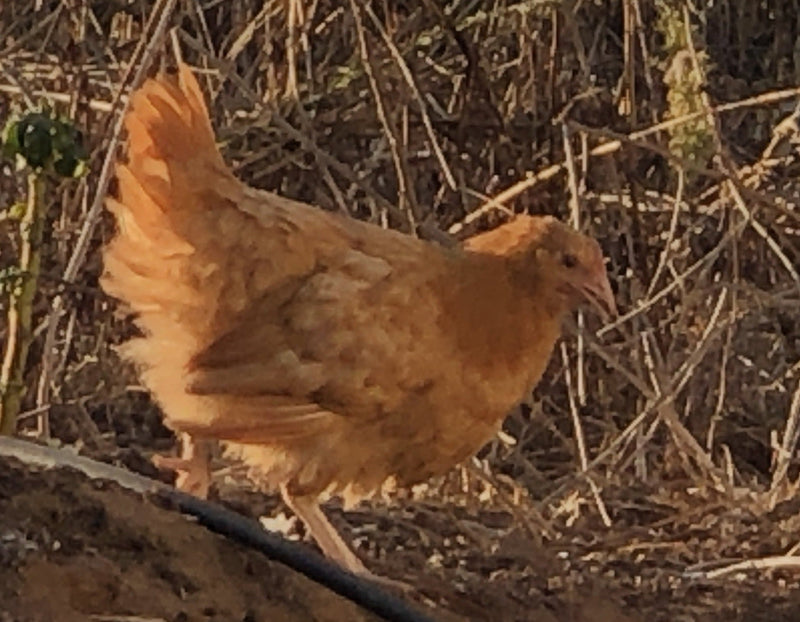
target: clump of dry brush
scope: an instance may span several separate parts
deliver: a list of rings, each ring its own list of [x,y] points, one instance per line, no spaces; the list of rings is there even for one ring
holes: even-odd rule
[[[130,330],[95,285],[100,268],[97,250],[109,232],[98,206],[109,182],[107,165],[120,138],[118,120],[130,87],[140,81],[150,58],[168,65],[176,50],[201,71],[228,161],[250,183],[335,210],[422,235],[463,237],[514,212],[553,213],[591,231],[605,245],[623,316],[601,330],[578,317],[577,336],[567,340],[536,395],[509,419],[502,436],[463,479],[467,485],[537,512],[543,519],[531,528],[551,534],[563,521],[566,501],[579,495],[610,525],[623,496],[606,492],[636,483],[649,487],[679,480],[712,496],[767,511],[794,491],[798,473],[795,457],[800,411],[800,232],[797,103],[800,72],[790,47],[797,37],[790,1],[729,0],[704,7],[679,1],[599,0],[581,3],[477,2],[255,2],[148,1],[89,3],[41,2],[37,12],[29,2],[11,0],[0,7],[0,117],[20,99],[45,97],[85,129],[94,149],[89,177],[53,192],[41,291],[34,310],[38,328],[28,367],[27,411],[48,414],[56,435],[94,447],[131,443],[149,447],[170,442],[131,375],[122,376],[110,346]],[[5,174],[0,183],[0,206],[9,205],[20,192],[20,179]],[[17,251],[13,231],[0,222],[2,265]]]

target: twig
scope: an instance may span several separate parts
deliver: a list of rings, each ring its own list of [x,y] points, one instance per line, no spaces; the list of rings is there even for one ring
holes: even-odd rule
[[[632,0],[623,0],[623,21],[624,27],[623,58],[625,82],[623,92],[619,94],[623,104],[620,111],[622,115],[629,117],[630,125],[635,127],[637,123],[636,80],[635,53],[636,49],[635,38],[637,24],[635,8]]]
[[[553,537],[553,530],[552,525],[535,506],[531,505],[523,509],[513,502],[503,490],[494,474],[477,458],[473,457],[466,465],[466,469],[493,488],[501,501],[535,540],[540,540],[542,536],[549,538]]]
[[[800,438],[800,380],[796,387],[785,426],[782,441],[778,450],[769,493],[770,497],[769,507],[774,508],[777,502],[788,475],[788,469]]]
[[[725,184],[733,197],[735,205],[755,232],[766,242],[768,247],[776,256],[791,276],[800,292],[800,275],[794,265],[767,230],[754,216],[745,203],[740,191],[739,176],[732,166],[724,148],[718,122],[716,111],[712,105],[709,95],[705,90],[701,90],[700,94],[704,107],[709,126],[712,130],[720,167],[726,175],[727,180]],[[702,83],[707,85],[707,78],[702,64],[699,60],[691,34],[689,7],[684,4],[683,9],[685,27],[687,32],[687,42],[694,69],[702,78]]]
[[[0,92],[9,94],[22,96],[26,101],[26,105],[31,107],[35,104],[33,98],[43,98],[50,101],[68,104],[74,100],[74,96],[70,94],[46,90],[35,90],[27,91],[20,86],[12,85],[0,84]],[[88,100],[86,104],[91,110],[107,113],[113,111],[113,105],[109,102],[104,101],[92,98]]]
[[[678,222],[685,184],[685,171],[679,168],[676,194],[674,200],[672,214],[668,231],[667,238],[659,258],[659,262],[645,294],[645,298],[650,298],[666,265],[667,260],[671,253],[671,248],[674,240]]]
[[[800,556],[786,555],[782,556],[773,556],[756,559],[741,561],[712,570],[703,571],[690,568],[684,571],[683,575],[688,578],[695,579],[704,579],[709,580],[723,577],[731,574],[745,571],[760,570],[767,570],[788,569],[800,568]]]
[[[682,272],[670,283],[653,296],[639,303],[636,308],[620,316],[615,320],[605,325],[597,331],[597,336],[601,337],[643,313],[685,282],[687,278],[708,265],[716,259],[725,247],[737,237],[746,226],[746,223],[737,223],[714,248]]]
[[[400,154],[397,139],[389,122],[381,93],[372,67],[360,10],[356,0],[349,0],[356,24],[360,53],[363,65],[375,102],[376,112],[389,145],[390,151],[395,169],[398,186],[398,207],[407,217],[411,231],[415,230],[416,224],[415,212],[416,205],[407,180],[408,176],[403,159]],[[405,202],[411,198],[410,208]]]
[[[427,111],[427,106],[424,99],[421,95],[411,72],[402,56],[380,21],[368,3],[365,7],[365,11],[381,35],[397,64],[419,107],[421,117],[433,150],[436,156],[448,184],[453,191],[457,189],[455,178],[448,164],[437,139]]]
[[[570,133],[566,123],[562,123],[562,135],[565,152],[565,160],[568,171],[568,186],[570,190],[570,206],[572,225],[579,230],[581,226],[580,213],[580,194],[578,188],[577,174],[574,162],[574,156],[570,139]],[[578,401],[581,406],[586,405],[586,386],[584,370],[584,314],[580,308],[577,313],[577,357],[576,368]]]
[[[487,212],[500,206],[508,208],[506,204],[521,193],[555,177],[566,170],[566,164],[562,162],[550,166],[537,172],[528,171],[526,177],[493,197],[483,205],[469,214],[459,222],[447,229],[450,234],[457,234],[466,226]],[[692,121],[707,114],[705,110],[667,120],[649,127],[629,134],[623,139],[612,139],[597,146],[590,151],[589,155],[593,157],[608,155],[620,150],[625,143],[633,144],[646,137]],[[770,104],[800,96],[800,87],[768,92],[738,101],[718,105],[711,110],[716,113],[726,112],[743,108]],[[713,174],[713,172],[702,169],[706,173]]]
[[[588,473],[588,460],[585,439],[578,409],[572,388],[571,376],[569,370],[569,358],[566,346],[562,341],[561,350],[565,373],[565,380],[568,390],[568,398],[577,445],[581,469],[581,473],[588,483],[592,492],[596,506],[603,522],[606,527],[611,527],[612,522],[602,498],[599,489],[591,477]]]

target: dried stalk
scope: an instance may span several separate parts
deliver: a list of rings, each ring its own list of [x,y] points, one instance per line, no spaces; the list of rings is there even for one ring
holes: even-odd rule
[[[40,172],[32,171],[28,175],[28,193],[25,211],[20,223],[20,244],[19,273],[17,278],[10,289],[7,319],[8,331],[0,374],[0,435],[13,435],[16,431],[17,419],[25,390],[24,383],[24,375],[29,347],[32,339],[32,310],[41,264],[41,247],[46,208],[44,200],[44,181]]]

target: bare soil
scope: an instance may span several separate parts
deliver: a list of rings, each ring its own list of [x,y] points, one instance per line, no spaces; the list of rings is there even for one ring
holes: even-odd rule
[[[270,620],[304,621],[375,620],[379,619],[288,568],[209,531],[179,513],[109,482],[94,481],[70,469],[42,471],[10,459],[0,459],[0,620],[7,622],[135,620],[260,622]],[[796,620],[800,615],[800,592],[791,572],[764,577],[747,573],[716,581],[691,580],[682,574],[685,560],[720,541],[708,532],[680,542],[639,542],[630,526],[598,539],[589,520],[578,520],[569,536],[552,543],[537,542],[514,525],[512,516],[499,510],[470,510],[418,502],[399,508],[377,508],[345,513],[333,507],[334,522],[363,547],[359,550],[376,572],[404,581],[416,589],[408,598],[439,621],[474,620],[609,622],[747,620]],[[264,499],[233,493],[224,503],[241,511],[263,509]],[[748,529],[750,542],[763,541],[763,530],[781,521],[754,521]],[[731,533],[730,517],[718,516],[717,528]],[[643,506],[637,520],[650,514]],[[742,551],[752,544],[742,539]]]
[[[88,480],[81,474],[68,470],[33,472],[16,462],[0,462],[0,597],[3,619],[18,622],[82,622],[90,620],[121,620],[125,616],[180,622],[210,621],[255,622],[263,620],[370,621],[378,619],[346,600],[321,587],[301,575],[210,532],[177,513],[156,506],[151,502],[114,484]]]

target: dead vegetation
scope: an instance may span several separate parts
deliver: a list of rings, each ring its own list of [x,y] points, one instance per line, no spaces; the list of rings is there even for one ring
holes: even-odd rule
[[[388,2],[139,0],[110,2],[9,1],[0,6],[0,119],[16,107],[46,99],[81,126],[92,149],[91,174],[52,193],[21,429],[27,434],[51,428],[54,437],[94,455],[149,472],[141,456],[173,442],[130,370],[121,368],[112,348],[132,330],[98,288],[99,248],[111,233],[102,206],[127,94],[155,66],[169,66],[177,53],[201,72],[226,159],[247,182],[329,209],[447,242],[496,223],[508,212],[553,213],[598,236],[608,256],[622,317],[602,328],[580,316],[539,389],[507,422],[503,434],[473,464],[420,491],[409,510],[374,508],[346,515],[360,544],[379,560],[393,548],[424,549],[430,573],[478,573],[516,599],[529,562],[516,560],[505,570],[495,536],[514,532],[564,553],[575,576],[599,573],[629,590],[624,598],[633,609],[658,609],[658,597],[681,598],[687,613],[709,611],[708,593],[725,600],[726,579],[742,574],[778,599],[793,582],[798,465],[795,455],[800,426],[800,237],[798,119],[800,25],[790,0],[727,0],[712,3],[659,0],[410,3]],[[6,211],[0,211],[0,273],[14,263],[18,243]],[[24,193],[24,180],[5,162],[0,183],[0,209],[11,205]],[[462,540],[436,533],[443,521],[424,519],[432,507],[454,518]],[[509,519],[490,529],[473,517],[488,503]]]

